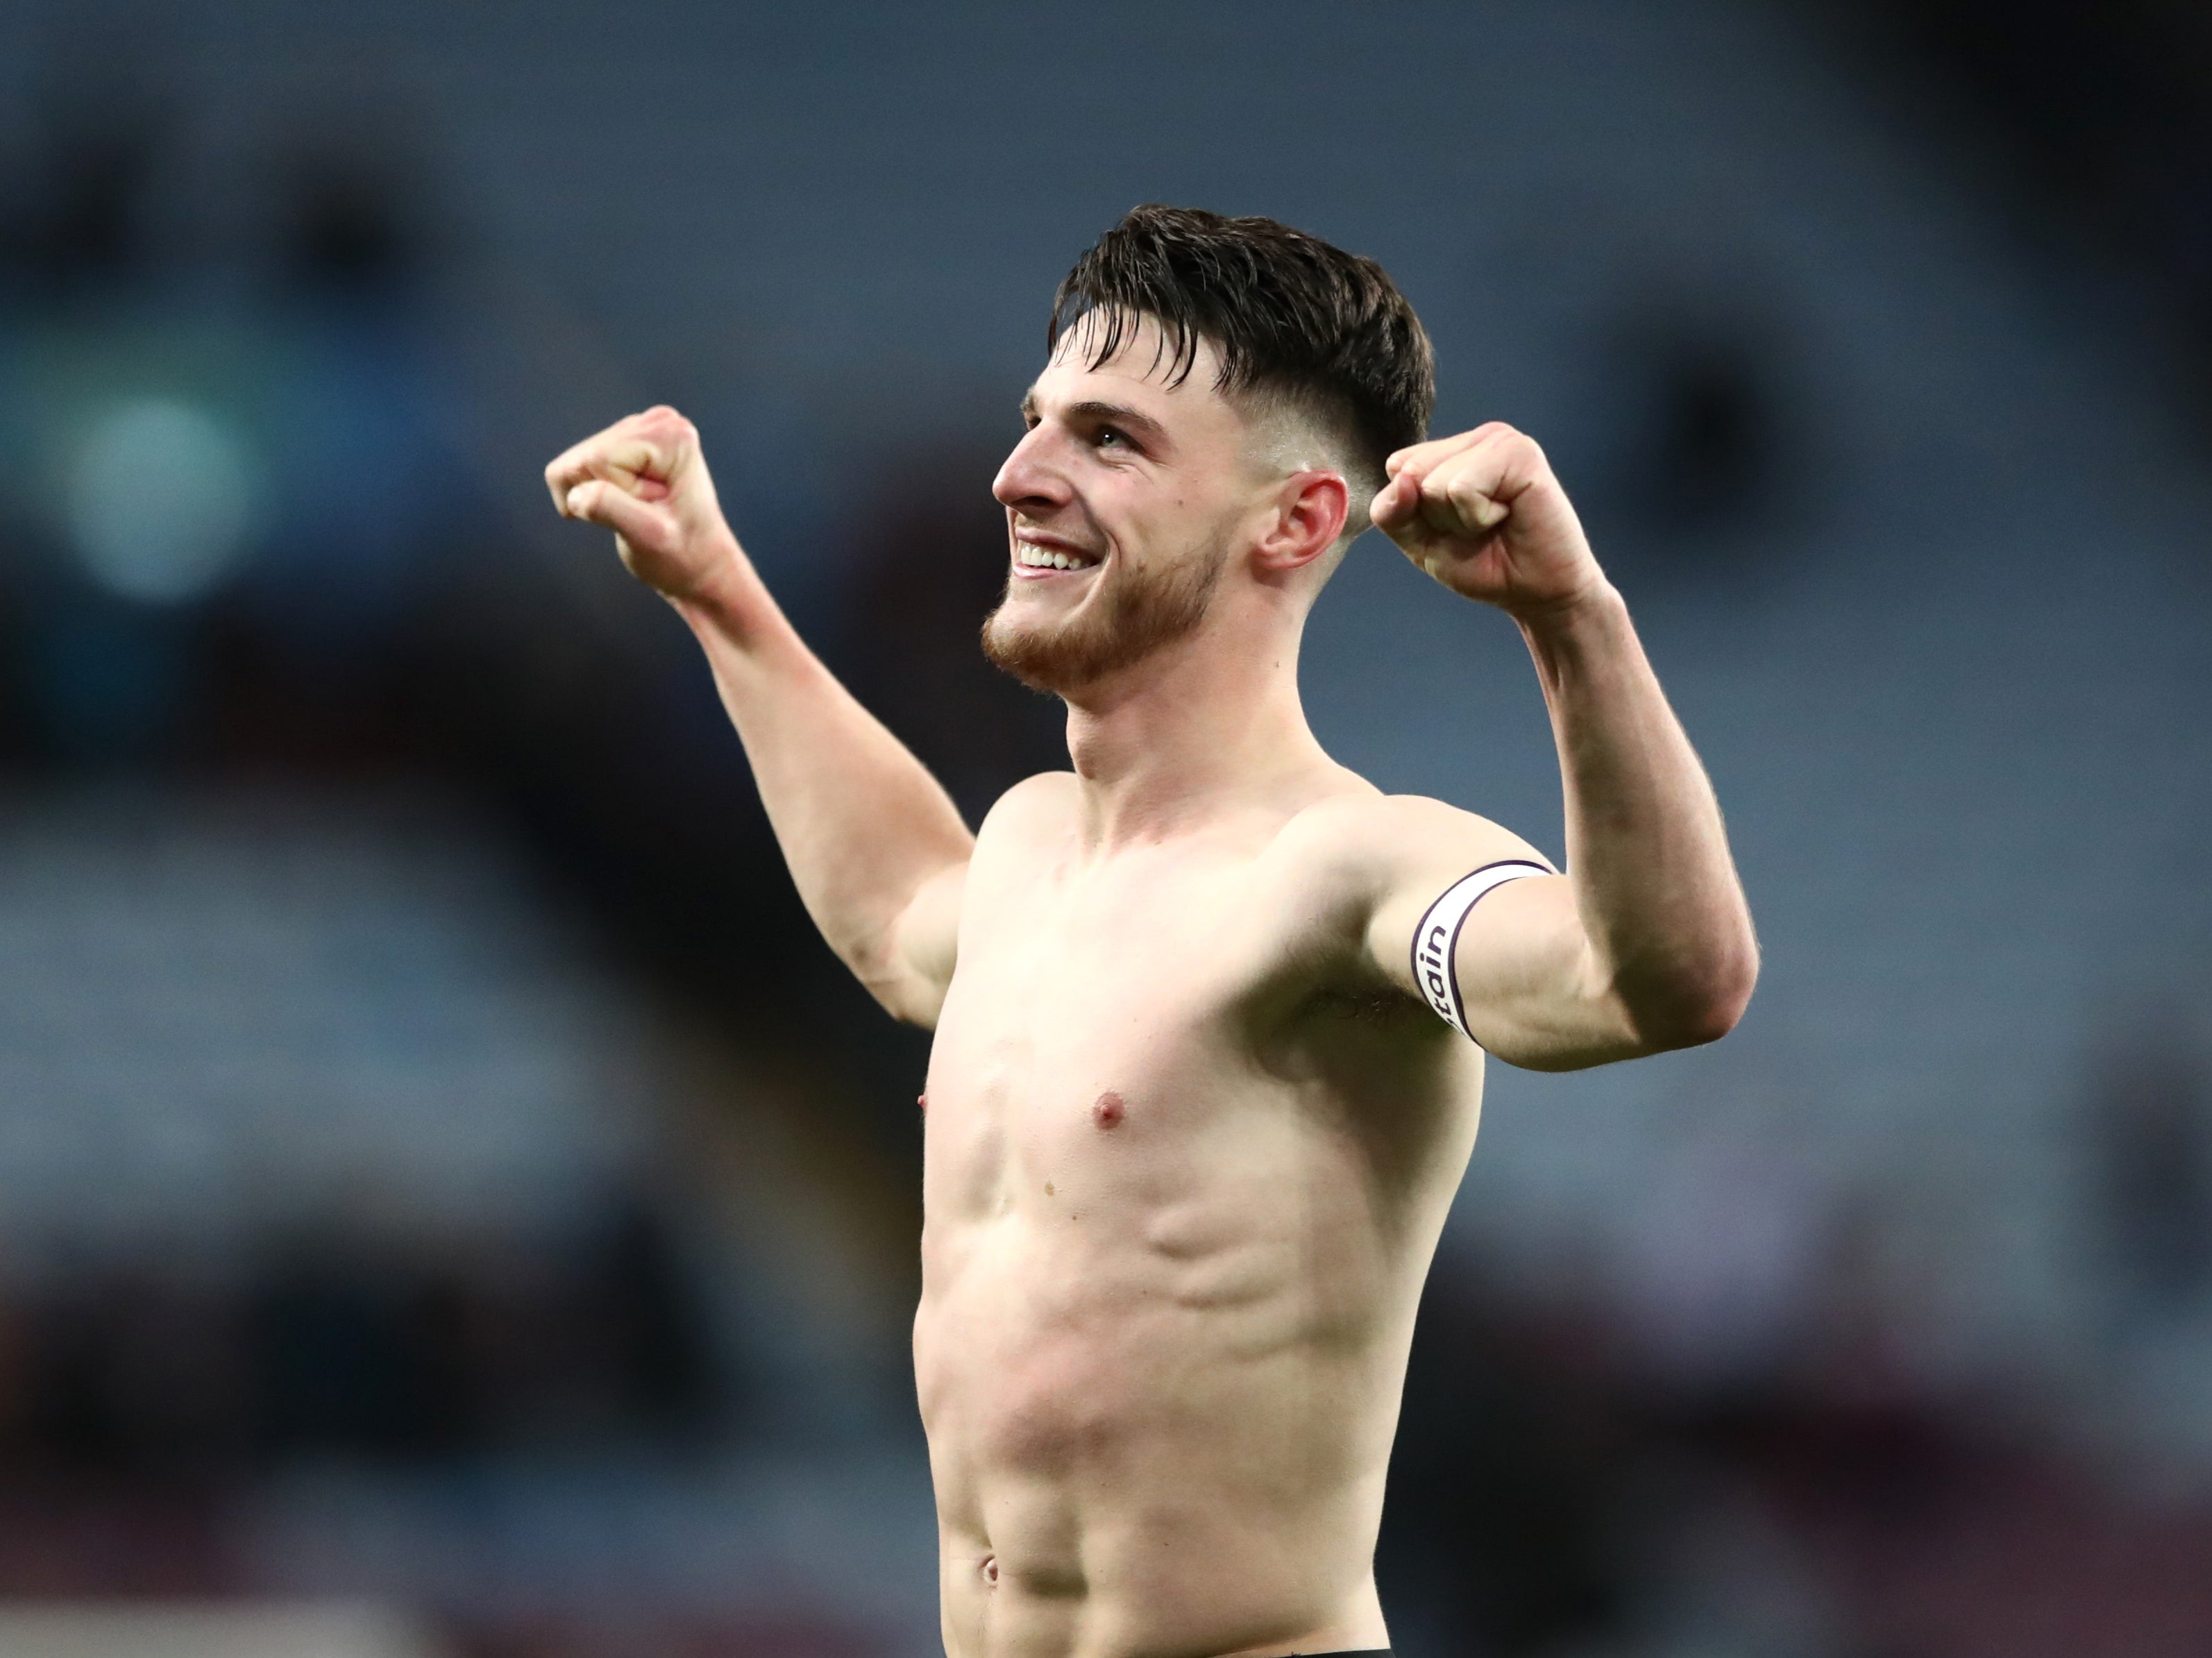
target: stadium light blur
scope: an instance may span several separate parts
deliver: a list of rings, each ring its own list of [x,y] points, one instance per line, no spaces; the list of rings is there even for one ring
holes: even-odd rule
[[[157,604],[186,604],[216,589],[250,554],[262,513],[261,469],[246,439],[211,411],[173,398],[148,397],[115,404],[89,423],[69,466],[66,510],[71,540],[86,572],[100,586],[121,598]]]

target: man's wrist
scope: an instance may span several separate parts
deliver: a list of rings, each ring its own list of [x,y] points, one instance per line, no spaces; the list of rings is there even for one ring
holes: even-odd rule
[[[752,591],[758,588],[758,580],[735,538],[726,533],[719,537],[712,565],[696,582],[679,591],[663,591],[662,596],[692,623],[716,625],[726,631],[740,629]]]
[[[1534,648],[1582,639],[1617,628],[1626,617],[1626,602],[1617,588],[1601,575],[1590,584],[1568,595],[1512,607],[1508,610]]]

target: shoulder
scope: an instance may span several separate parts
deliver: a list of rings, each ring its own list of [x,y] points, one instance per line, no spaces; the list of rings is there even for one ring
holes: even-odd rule
[[[1276,843],[1277,856],[1306,879],[1379,897],[1408,881],[1440,878],[1448,882],[1486,863],[1514,858],[1550,863],[1524,839],[1489,819],[1431,798],[1370,792],[1335,794],[1304,808],[1286,823]]]
[[[1035,774],[1007,788],[988,811],[977,831],[979,847],[1011,839],[1019,841],[1061,829],[1073,821],[1079,805],[1079,780],[1072,770]]]
[[[1055,770],[1031,774],[1007,788],[987,811],[985,822],[1023,820],[1043,813],[1063,817],[1073,808],[1078,795],[1079,781],[1074,771]]]

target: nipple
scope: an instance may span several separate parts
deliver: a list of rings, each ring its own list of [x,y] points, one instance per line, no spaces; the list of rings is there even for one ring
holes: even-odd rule
[[[928,1103],[926,1092],[917,1096],[916,1103],[918,1108],[926,1113],[928,1108]]]
[[[1091,1114],[1094,1122],[1101,1131],[1111,1131],[1121,1122],[1126,1114],[1125,1102],[1118,1094],[1109,1090],[1099,1096],[1092,1108]]]

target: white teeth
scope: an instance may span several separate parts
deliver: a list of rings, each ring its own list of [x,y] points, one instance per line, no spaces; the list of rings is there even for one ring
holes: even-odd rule
[[[1058,550],[1044,549],[1024,544],[1019,546],[1016,555],[1016,562],[1025,567],[1061,569],[1087,568],[1094,562]]]

